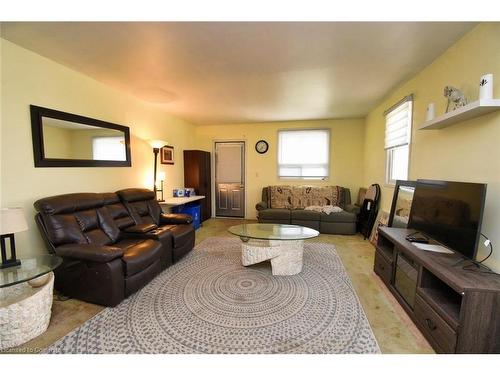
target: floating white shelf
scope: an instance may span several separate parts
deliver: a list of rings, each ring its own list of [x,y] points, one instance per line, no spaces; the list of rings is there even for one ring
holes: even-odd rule
[[[428,130],[441,129],[452,125],[456,123],[468,120],[500,109],[500,99],[484,99],[482,100],[478,100],[468,104],[465,106],[435,118],[433,120],[427,121],[421,124],[418,129],[421,130]]]

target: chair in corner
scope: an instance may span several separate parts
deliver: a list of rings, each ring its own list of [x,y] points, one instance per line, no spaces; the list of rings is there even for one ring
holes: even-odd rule
[[[367,189],[358,215],[357,226],[358,231],[363,235],[365,240],[369,237],[377,216],[378,212],[378,208],[380,197],[380,184],[373,184]]]

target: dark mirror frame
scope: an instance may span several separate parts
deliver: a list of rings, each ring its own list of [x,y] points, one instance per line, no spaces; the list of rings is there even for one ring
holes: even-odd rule
[[[393,220],[396,208],[400,186],[407,187],[411,187],[416,188],[417,181],[396,180],[396,184],[395,184],[392,202],[391,209],[387,225],[388,227],[392,227]]]
[[[34,159],[35,167],[131,167],[131,161],[130,134],[129,127],[115,124],[91,118],[60,111],[33,105],[30,105],[32,135]],[[45,158],[42,117],[45,117],[93,126],[102,128],[118,130],[124,133],[126,153],[126,160],[122,161],[110,160],[67,159],[49,158]]]

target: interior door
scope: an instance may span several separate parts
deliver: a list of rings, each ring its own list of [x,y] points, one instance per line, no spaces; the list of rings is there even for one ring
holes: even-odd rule
[[[243,218],[245,215],[245,182],[244,178],[245,172],[245,142],[215,142],[215,172],[216,194],[216,216],[235,217]]]

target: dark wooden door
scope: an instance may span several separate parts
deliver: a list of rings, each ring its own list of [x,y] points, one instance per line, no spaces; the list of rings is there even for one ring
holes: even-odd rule
[[[194,188],[197,195],[203,195],[206,197],[201,202],[201,221],[204,221],[210,218],[212,214],[211,195],[211,160],[209,152],[198,150],[184,150],[184,185],[188,188]]]

